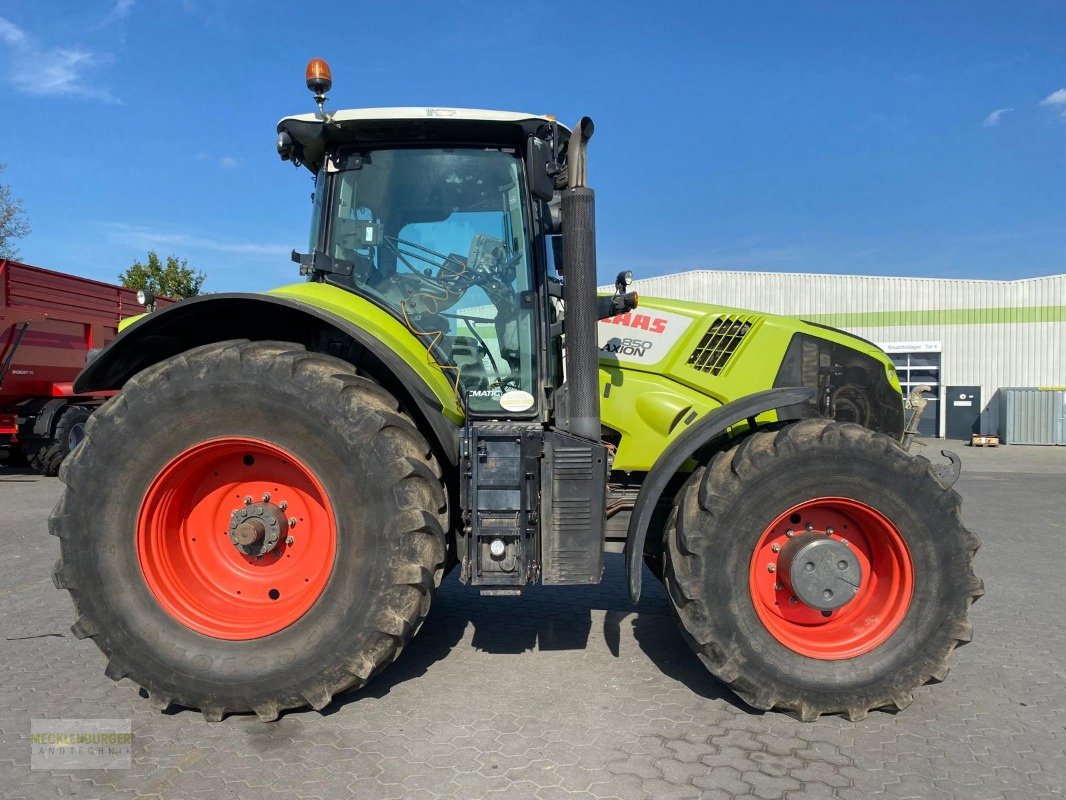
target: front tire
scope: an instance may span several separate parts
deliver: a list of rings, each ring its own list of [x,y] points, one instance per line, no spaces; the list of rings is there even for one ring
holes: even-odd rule
[[[782,708],[807,721],[828,713],[841,713],[856,721],[875,708],[908,706],[917,687],[945,678],[950,651],[973,637],[968,608],[984,591],[973,571],[973,558],[980,542],[960,521],[958,493],[937,482],[926,459],[907,454],[894,440],[853,424],[810,419],[773,432],[754,433],[733,449],[717,454],[706,468],[699,468],[679,493],[665,531],[665,582],[686,638],[710,670],[757,709]],[[793,569],[787,553],[831,552],[824,567],[863,577],[814,586]],[[822,575],[813,557],[800,566]],[[834,602],[833,592],[845,590]]]
[[[443,571],[448,505],[441,469],[427,443],[393,396],[347,363],[283,342],[228,342],[192,350],[144,370],[92,417],[85,440],[59,474],[66,486],[49,524],[62,543],[55,584],[70,591],[78,617],[72,631],[80,638],[91,637],[108,658],[105,674],[116,680],[126,676],[145,688],[158,709],[174,704],[201,710],[207,720],[219,720],[228,712],[255,711],[263,721],[275,719],[284,708],[325,707],[338,692],[361,686],[393,660],[424,620]]]

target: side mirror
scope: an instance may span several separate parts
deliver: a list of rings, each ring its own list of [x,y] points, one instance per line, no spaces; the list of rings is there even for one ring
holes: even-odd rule
[[[526,166],[527,177],[531,194],[536,198],[547,202],[551,200],[555,191],[554,176],[549,171],[549,166],[554,165],[555,161],[551,143],[535,136],[530,136],[527,141]]]

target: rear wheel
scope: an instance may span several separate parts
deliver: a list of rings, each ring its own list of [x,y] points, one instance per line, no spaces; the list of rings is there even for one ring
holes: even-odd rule
[[[54,435],[51,439],[33,440],[26,449],[30,466],[47,476],[57,476],[62,463],[84,438],[86,425],[91,413],[85,406],[68,406],[61,412],[56,424]]]
[[[127,676],[145,688],[157,708],[175,704],[200,709],[210,721],[232,712],[252,710],[268,721],[284,709],[309,705],[321,710],[340,691],[362,685],[396,657],[424,619],[442,574],[448,508],[441,472],[428,444],[392,396],[347,363],[284,343],[239,342],[212,345],[182,354],[142,372],[92,417],[85,441],[60,472],[66,488],[52,516],[51,530],[62,539],[55,583],[70,590],[78,615],[74,634],[92,637],[108,658],[106,673],[115,680]]]
[[[958,494],[937,482],[926,459],[909,455],[892,440],[857,425],[810,420],[774,432],[756,433],[698,470],[679,493],[665,530],[666,584],[687,639],[711,671],[757,709],[788,709],[807,721],[825,713],[841,713],[858,720],[873,708],[907,706],[916,687],[946,677],[948,654],[971,638],[968,608],[984,589],[972,570],[978,539],[960,523]]]

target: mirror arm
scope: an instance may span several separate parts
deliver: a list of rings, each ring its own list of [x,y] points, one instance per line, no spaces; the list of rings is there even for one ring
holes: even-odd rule
[[[312,275],[316,273],[331,273],[350,277],[356,264],[352,261],[334,258],[316,250],[308,254],[302,254],[293,249],[290,257],[293,262],[300,265],[300,275]]]

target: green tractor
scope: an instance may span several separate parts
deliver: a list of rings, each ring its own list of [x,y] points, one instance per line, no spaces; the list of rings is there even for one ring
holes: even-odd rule
[[[329,67],[314,59],[307,74],[319,111],[280,121],[278,153],[316,176],[309,252],[292,254],[306,280],[261,294],[215,294],[183,301],[134,320],[77,378],[78,393],[122,389],[89,422],[85,439],[61,470],[65,488],[49,524],[62,543],[55,584],[70,591],[77,614],[73,633],[92,638],[107,657],[106,675],[140,683],[154,706],[199,708],[209,721],[248,710],[269,721],[287,708],[324,708],[338,692],[361,687],[394,660],[425,619],[436,588],[451,569],[483,596],[516,595],[531,586],[599,583],[606,552],[624,552],[632,599],[639,598],[643,565],[664,581],[683,634],[710,671],[756,709],[784,709],[807,721],[828,712],[859,720],[872,708],[904,708],[918,686],[945,678],[950,651],[971,638],[968,608],[983,590],[972,569],[978,540],[960,521],[957,458],[939,467],[904,450],[904,406],[893,365],[876,346],[841,331],[791,318],[636,296],[623,272],[613,291],[597,294],[593,192],[586,184],[586,148],[594,126],[586,117],[572,131],[548,116],[442,108],[394,108],[325,112]]]

